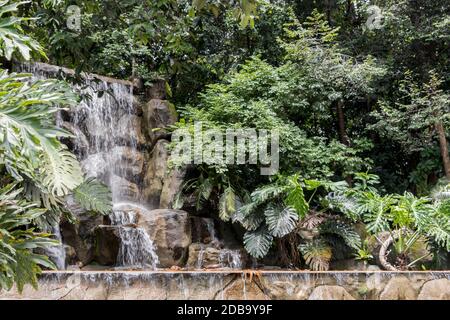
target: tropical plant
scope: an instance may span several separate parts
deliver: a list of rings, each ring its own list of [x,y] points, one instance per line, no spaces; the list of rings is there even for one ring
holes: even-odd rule
[[[445,187],[435,193],[436,198],[418,197],[407,191],[402,195],[389,194],[382,196],[364,181],[363,183],[356,184],[354,188],[349,188],[339,195],[327,196],[331,201],[327,202],[328,207],[334,210],[338,210],[352,220],[365,222],[366,230],[371,234],[377,236],[384,232],[389,236],[381,242],[380,257],[380,262],[383,267],[390,270],[405,269],[411,268],[421,260],[433,254],[427,250],[421,250],[424,254],[413,259],[412,251],[420,246],[424,248],[435,243],[450,252],[450,229],[448,205],[448,200],[445,196]],[[394,259],[389,254],[391,246],[394,250]],[[372,179],[375,183],[378,179]],[[350,211],[348,204],[351,203]]]
[[[19,291],[23,289],[24,284],[31,283],[35,288],[37,285],[37,276],[41,271],[40,265],[50,268],[56,268],[52,262],[44,255],[33,253],[34,248],[35,249],[58,245],[58,242],[50,238],[50,234],[37,232],[34,228],[30,227],[36,218],[46,213],[46,209],[39,208],[38,204],[26,201],[21,194],[23,190],[15,184],[9,184],[0,189],[0,289],[10,289],[15,282]]]

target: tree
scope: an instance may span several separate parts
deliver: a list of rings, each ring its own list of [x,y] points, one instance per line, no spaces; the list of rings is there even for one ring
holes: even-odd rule
[[[441,154],[443,171],[445,176],[450,180],[450,162],[445,128],[448,124],[450,107],[449,103],[450,95],[441,88],[443,82],[434,71],[429,73],[429,78],[428,82],[422,85],[415,81],[411,72],[406,73],[405,77],[400,83],[400,87],[399,94],[390,99],[380,100],[380,110],[373,113],[378,121],[374,126],[380,134],[398,142],[408,154],[422,150],[428,145],[433,143],[437,140],[439,145]]]

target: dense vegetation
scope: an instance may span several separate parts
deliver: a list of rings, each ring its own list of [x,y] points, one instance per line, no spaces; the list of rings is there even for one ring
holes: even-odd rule
[[[215,215],[242,227],[244,248],[256,259],[276,254],[284,266],[327,270],[333,259],[356,256],[360,260],[372,260],[370,240],[384,232],[390,235],[384,244],[394,248],[394,256],[379,257],[384,268],[442,268],[450,248],[450,163],[447,138],[450,125],[450,72],[449,68],[450,4],[447,0],[385,0],[279,1],[249,0],[233,1],[211,0],[86,1],[44,0],[30,3],[2,0],[0,4],[0,51],[4,59],[48,59],[50,63],[121,78],[141,79],[148,85],[157,80],[166,80],[168,94],[182,116],[176,127],[190,127],[193,121],[201,121],[210,128],[243,128],[278,129],[280,133],[280,171],[276,177],[260,176],[258,165],[197,165],[189,174],[190,178],[178,200],[178,207],[193,208],[193,214]],[[52,266],[44,256],[31,253],[34,248],[50,245],[48,227],[65,213],[63,198],[96,181],[82,181],[78,162],[58,139],[68,134],[55,126],[53,116],[58,109],[73,106],[77,99],[64,84],[56,81],[27,82],[29,75],[17,75],[2,69],[0,77],[0,162],[2,171],[0,205],[0,286],[8,287],[15,281],[34,281],[38,265]],[[81,10],[81,29],[77,31],[66,27],[67,7],[75,3]],[[100,199],[76,198],[103,213],[108,211],[106,192],[98,185]],[[382,21],[373,16],[373,3],[382,9]]]

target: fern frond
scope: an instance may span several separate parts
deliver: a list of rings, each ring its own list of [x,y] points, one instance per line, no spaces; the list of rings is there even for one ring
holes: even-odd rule
[[[105,215],[111,212],[112,208],[112,198],[111,193],[108,187],[102,183],[98,181],[93,178],[89,178],[76,188],[73,191],[73,195],[76,202],[82,207],[86,210],[91,211],[97,212]]]

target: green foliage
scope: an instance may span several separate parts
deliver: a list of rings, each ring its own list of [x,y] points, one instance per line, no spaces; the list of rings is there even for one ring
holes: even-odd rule
[[[22,174],[26,176],[42,186],[55,196],[65,196],[82,182],[81,168],[77,160],[57,138],[67,137],[71,135],[53,124],[55,114],[59,109],[61,105],[73,105],[77,100],[66,84],[51,80],[29,82],[31,75],[23,74],[10,74],[3,70],[0,74],[0,91],[5,92],[0,98],[0,142],[2,146],[1,162],[5,164],[7,170],[16,180],[22,180]]]
[[[245,249],[255,258],[261,258],[265,256],[268,252],[272,244],[273,236],[269,231],[266,226],[262,226],[254,231],[247,231],[244,236],[243,240]]]
[[[299,250],[302,254],[305,260],[305,262],[312,270],[319,271],[326,271],[329,269],[329,265],[332,257],[332,248],[328,244],[321,240],[313,240],[300,245],[299,246]]]
[[[110,213],[112,209],[112,204],[111,193],[108,187],[102,183],[92,178],[89,178],[73,190],[73,194],[74,198],[81,207],[89,211],[93,211],[105,215]]]
[[[290,207],[286,207],[271,205],[265,209],[264,214],[266,218],[266,223],[271,234],[276,237],[282,237],[290,233],[296,228],[298,219],[298,214],[295,209]]]
[[[11,60],[14,54],[18,53],[18,56],[26,60],[30,60],[32,52],[36,52],[43,56],[45,56],[42,48],[39,43],[23,33],[21,26],[21,23],[28,20],[27,18],[15,16],[20,6],[30,2],[26,1],[19,2],[8,0],[2,0],[0,3],[0,55],[5,57],[7,60]]]
[[[41,272],[40,266],[55,269],[56,267],[50,262],[46,256],[33,253],[32,250],[38,248],[44,248],[58,244],[58,242],[50,239],[49,234],[39,233],[28,226],[38,217],[45,214],[46,210],[39,208],[37,204],[28,202],[20,198],[21,189],[16,187],[18,185],[11,184],[0,189],[0,289],[10,289],[15,282],[19,291],[22,291],[24,284],[31,283],[35,288],[37,285],[37,280],[36,275]]]

